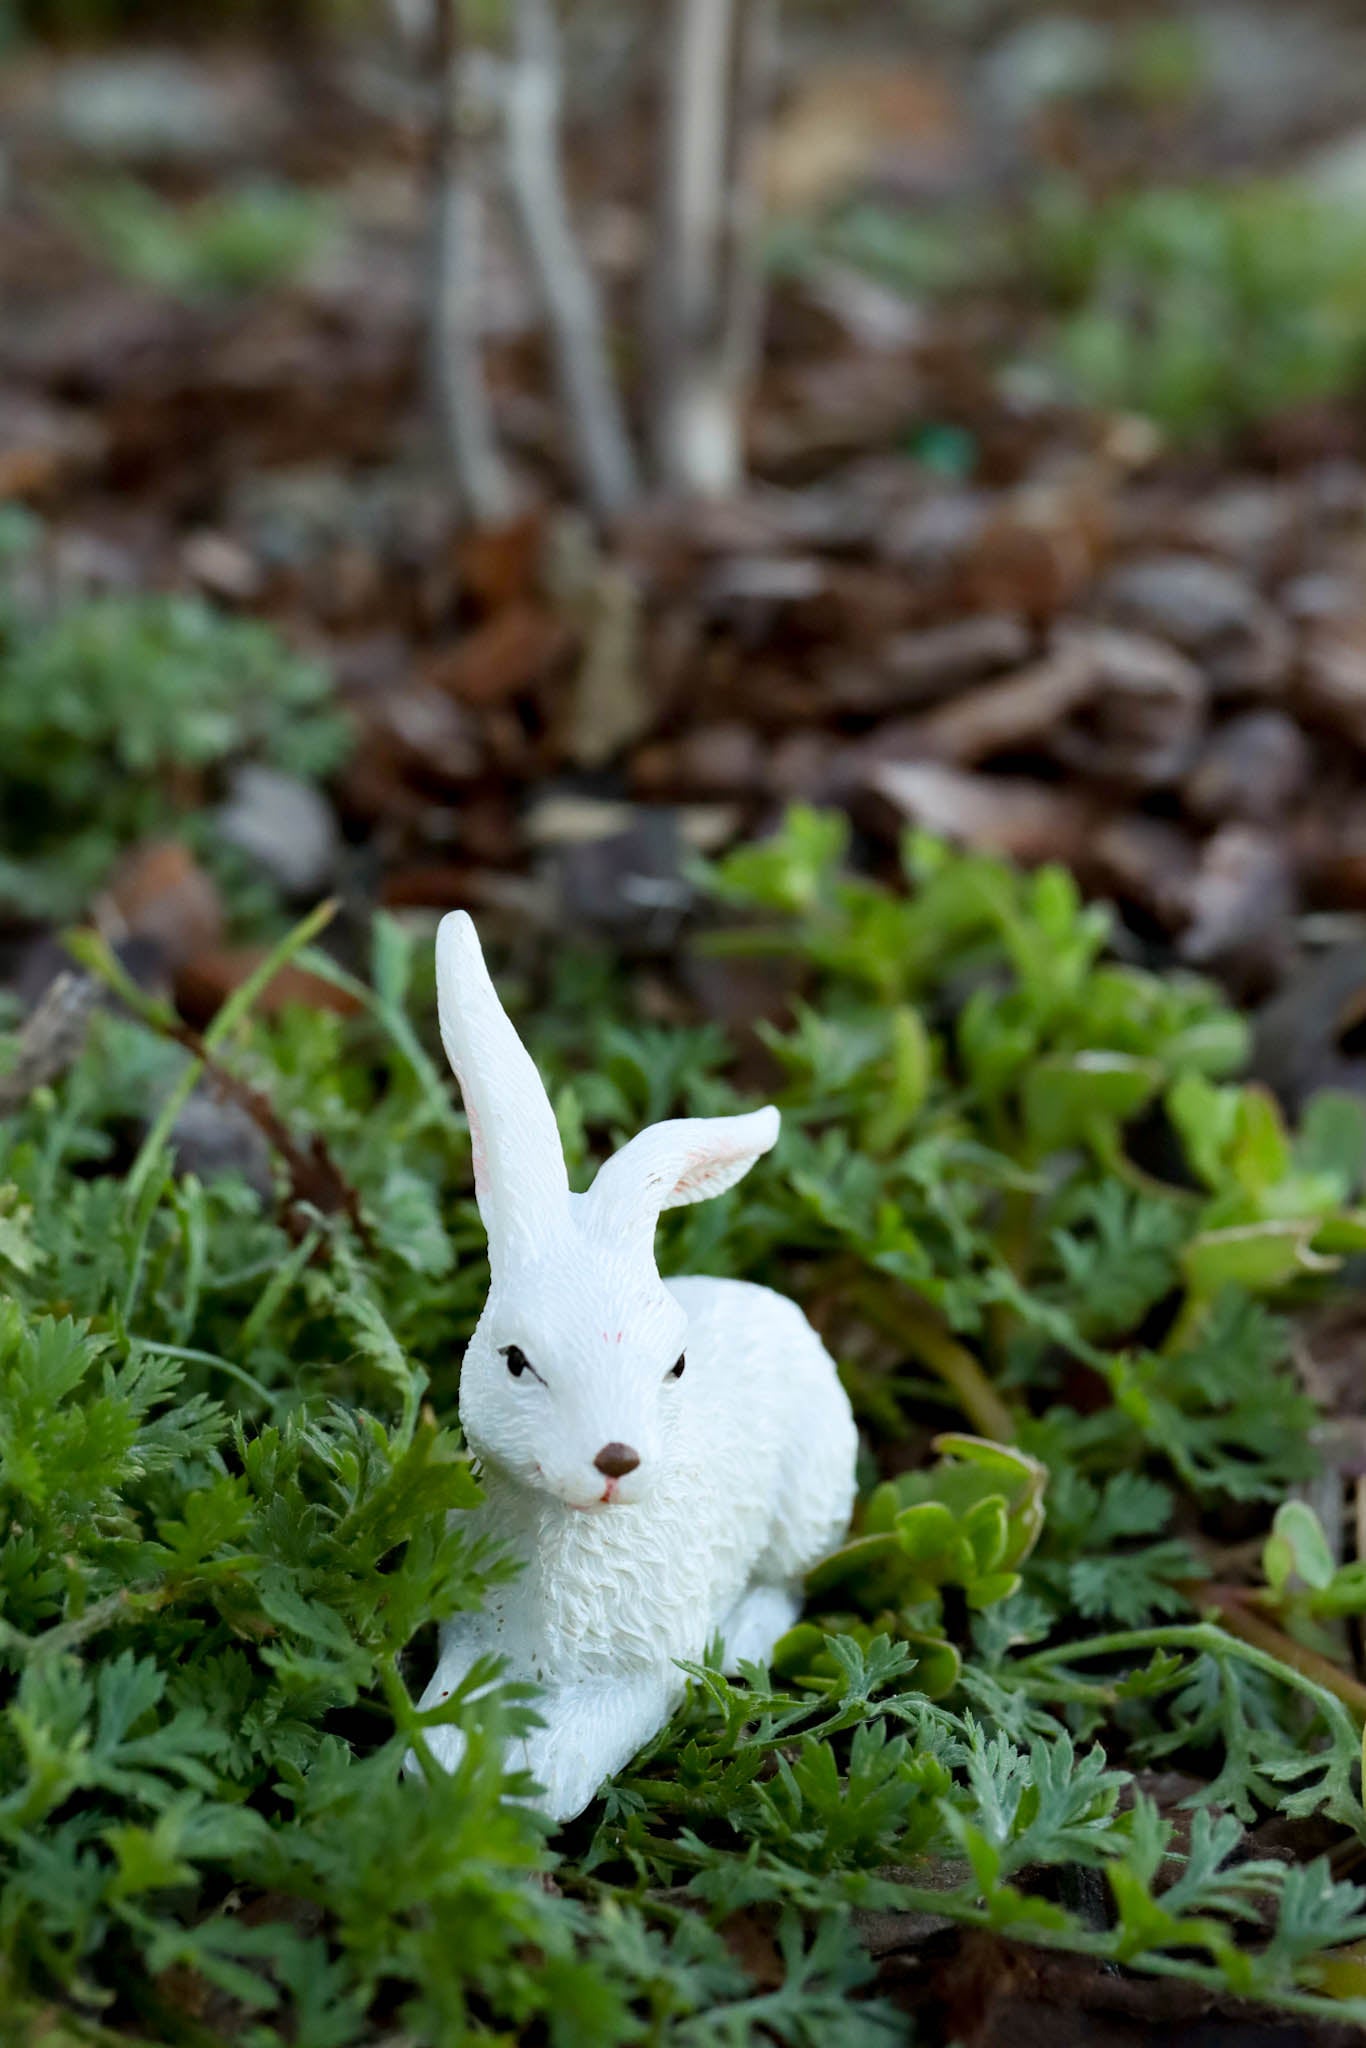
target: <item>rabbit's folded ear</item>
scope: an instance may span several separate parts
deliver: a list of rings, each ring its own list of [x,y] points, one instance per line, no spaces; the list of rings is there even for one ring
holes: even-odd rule
[[[677,1119],[654,1125],[641,1132],[604,1163],[584,1200],[586,1220],[595,1232],[618,1243],[640,1236],[649,1247],[660,1211],[716,1196],[734,1185],[776,1141],[781,1123],[778,1110],[771,1106],[746,1114],[712,1118]]]
[[[439,1018],[442,1043],[459,1082],[470,1126],[477,1200],[495,1264],[519,1236],[530,1247],[543,1237],[547,1221],[568,1211],[568,1180],[554,1113],[536,1067],[508,1019],[489,976],[472,920],[462,911],[443,917],[437,934],[436,955]]]

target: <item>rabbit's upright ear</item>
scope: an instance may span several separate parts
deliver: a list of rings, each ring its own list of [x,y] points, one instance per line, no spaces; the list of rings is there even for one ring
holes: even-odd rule
[[[470,1126],[477,1199],[495,1265],[516,1238],[533,1245],[543,1236],[547,1221],[568,1211],[568,1180],[553,1110],[535,1066],[502,1007],[487,970],[473,922],[464,911],[444,917],[437,934],[436,957],[440,1032],[445,1050],[458,1079]]]
[[[670,1120],[645,1129],[603,1164],[584,1200],[586,1218],[594,1232],[618,1244],[640,1240],[648,1251],[660,1211],[716,1196],[734,1185],[776,1141],[781,1123],[778,1110],[770,1106],[751,1113],[725,1117]]]

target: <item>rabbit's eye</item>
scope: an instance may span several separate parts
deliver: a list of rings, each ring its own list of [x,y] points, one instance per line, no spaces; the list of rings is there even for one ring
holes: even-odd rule
[[[515,1378],[519,1378],[530,1370],[534,1375],[534,1369],[519,1346],[512,1344],[501,1347],[501,1354],[506,1360],[509,1372]]]
[[[686,1355],[681,1353],[679,1358],[666,1376],[670,1379],[675,1380],[682,1378],[686,1364]]]

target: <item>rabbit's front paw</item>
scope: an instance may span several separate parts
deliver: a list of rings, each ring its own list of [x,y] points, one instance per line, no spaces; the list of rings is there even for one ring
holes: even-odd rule
[[[543,1789],[533,1803],[557,1826],[577,1817],[591,1802],[607,1773],[602,1759],[572,1739],[559,1738],[556,1731],[546,1730],[526,1745],[525,1768]]]
[[[548,1693],[538,1705],[546,1726],[534,1732],[524,1743],[524,1766],[545,1790],[536,1806],[558,1825],[575,1818],[591,1802],[603,1782],[618,1773],[667,1720],[679,1688],[673,1674],[646,1674],[569,1685]]]
[[[463,1731],[452,1725],[439,1725],[425,1729],[425,1743],[435,1763],[448,1773],[453,1773],[458,1769],[466,1751],[467,1739]],[[410,1749],[405,1756],[403,1766],[404,1775],[417,1776],[422,1775],[422,1767],[415,1751]]]

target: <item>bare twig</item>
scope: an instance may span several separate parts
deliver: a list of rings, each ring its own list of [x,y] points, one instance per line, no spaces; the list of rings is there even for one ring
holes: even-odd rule
[[[559,149],[561,93],[560,49],[553,0],[513,0],[514,55],[507,86],[508,174],[523,234],[547,318],[557,373],[582,488],[595,515],[606,522],[620,517],[638,494],[636,467],[619,396],[612,378],[599,295],[570,220]]]
[[[414,48],[424,45],[432,35],[432,19],[436,0],[387,0],[387,11],[400,40]]]
[[[663,152],[656,254],[651,285],[652,388],[655,404],[652,433],[656,462],[667,486],[691,493],[716,496],[732,490],[741,478],[743,407],[757,352],[762,300],[755,245],[760,212],[760,149],[776,20],[776,0],[673,0],[663,76]]]
[[[56,1080],[75,1063],[84,1047],[90,1019],[98,999],[97,986],[87,975],[65,970],[56,976],[22,1027],[13,1068],[0,1077],[0,1116],[20,1108],[38,1088]]]
[[[655,405],[652,429],[656,464],[667,486],[687,490],[726,489],[735,464],[726,417],[714,417],[713,396],[699,376],[699,357],[715,328],[726,171],[730,60],[734,31],[734,0],[674,0],[663,48],[661,131],[663,153],[649,323],[653,358],[651,382]]]
[[[476,141],[468,131],[463,99],[464,71],[458,0],[435,0],[431,16],[435,109],[433,120],[431,220],[432,243],[431,296],[428,326],[431,384],[447,457],[463,510],[476,525],[495,526],[510,519],[515,508],[514,491],[498,447],[484,373],[480,319],[480,281],[484,211]]]
[[[734,484],[739,483],[743,468],[743,431],[747,400],[760,357],[765,296],[760,244],[763,216],[764,142],[776,61],[779,0],[737,0],[738,11],[728,185],[729,203],[724,244],[717,374],[728,408]]]
[[[250,1118],[281,1159],[289,1181],[289,1198],[284,1221],[291,1227],[298,1211],[314,1211],[325,1216],[345,1215],[367,1252],[375,1249],[374,1238],[362,1210],[358,1191],[340,1168],[322,1135],[314,1132],[305,1139],[296,1138],[265,1093],[226,1067],[200,1034],[186,1024],[161,1025],[163,1035],[178,1043],[200,1064],[208,1081],[220,1098],[232,1102]]]
[[[289,1198],[281,1220],[298,1237],[306,1230],[305,1213],[347,1217],[367,1252],[374,1249],[374,1237],[363,1214],[358,1191],[342,1171],[321,1133],[298,1139],[263,1091],[235,1074],[220,1058],[217,1047],[275,977],[292,952],[307,944],[331,917],[337,905],[332,901],[318,905],[233,993],[204,1035],[189,1026],[168,1004],[137,987],[102,935],[90,929],[68,934],[67,948],[91,976],[107,986],[148,1029],[189,1053],[191,1066],[171,1093],[128,1176],[128,1188],[136,1194],[142,1159],[155,1159],[179,1109],[201,1074],[223,1099],[233,1102],[250,1118],[281,1159],[289,1181]]]

